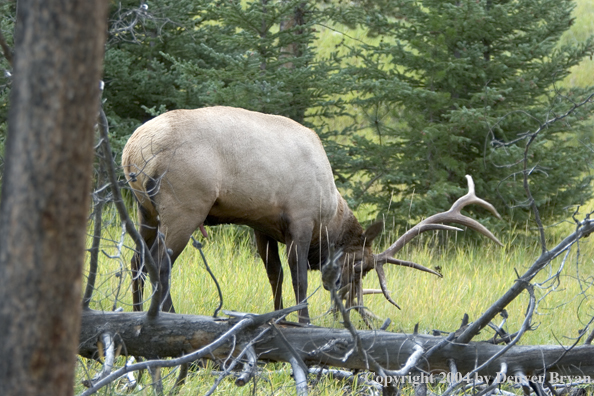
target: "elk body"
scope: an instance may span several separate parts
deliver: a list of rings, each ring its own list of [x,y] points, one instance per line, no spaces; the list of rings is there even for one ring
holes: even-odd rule
[[[454,229],[437,223],[457,222],[474,228],[498,242],[492,234],[477,222],[459,214],[459,208],[453,208],[436,221],[419,224],[383,253],[373,254],[370,246],[383,228],[383,223],[377,223],[364,230],[336,188],[331,168],[320,140],[315,132],[287,118],[228,107],[212,107],[193,110],[174,110],[159,116],[139,127],[130,138],[123,151],[122,163],[126,177],[138,201],[141,233],[160,269],[160,281],[163,292],[163,311],[174,311],[169,291],[170,267],[184,249],[193,232],[199,228],[206,235],[203,226],[229,223],[246,225],[254,229],[258,251],[264,263],[273,293],[275,309],[282,309],[282,288],[283,275],[277,242],[285,243],[295,297],[298,303],[307,297],[307,269],[319,269],[326,262],[331,248],[342,252],[338,263],[341,273],[333,287],[352,286],[350,295],[360,298],[362,294],[360,279],[369,271],[377,269],[381,287],[387,299],[393,303],[388,293],[382,266],[386,263],[403,265],[438,274],[420,265],[392,258],[398,250],[418,233],[431,229]],[[132,260],[134,309],[142,310],[143,267],[138,252]],[[477,202],[495,212],[491,205],[475,197],[473,191],[460,206]],[[309,322],[309,314],[306,308],[299,312],[299,321]],[[156,247],[159,243],[158,232],[163,233],[166,249]]]

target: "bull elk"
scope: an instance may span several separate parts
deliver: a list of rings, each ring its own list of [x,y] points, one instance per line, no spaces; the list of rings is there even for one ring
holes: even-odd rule
[[[158,232],[163,233],[167,249],[151,248],[153,257],[160,267],[160,281],[163,292],[163,311],[174,311],[169,291],[170,267],[186,246],[193,232],[199,228],[206,237],[204,226],[229,223],[246,225],[254,229],[258,251],[264,263],[272,289],[275,309],[281,309],[283,275],[277,242],[285,243],[295,296],[298,303],[307,297],[307,269],[321,269],[331,248],[342,252],[338,263],[341,273],[333,287],[342,288],[351,285],[350,299],[362,296],[360,279],[371,270],[376,269],[384,296],[395,305],[389,294],[383,268],[385,264],[403,265],[442,276],[434,271],[415,263],[392,257],[416,235],[429,230],[456,229],[442,223],[458,223],[473,229],[499,243],[492,233],[476,221],[460,214],[460,209],[467,204],[479,204],[499,216],[493,206],[475,196],[472,180],[469,176],[469,193],[455,203],[449,211],[429,217],[406,233],[384,252],[374,255],[370,247],[383,228],[383,223],[379,222],[364,230],[336,188],[331,167],[318,135],[311,130],[288,118],[229,107],[210,107],[194,110],[173,110],[150,120],[135,131],[123,150],[122,163],[126,177],[138,201],[140,232],[149,247],[158,243]],[[132,258],[134,310],[142,310],[143,267],[138,253]],[[299,310],[299,321],[308,323],[309,319],[308,309]]]

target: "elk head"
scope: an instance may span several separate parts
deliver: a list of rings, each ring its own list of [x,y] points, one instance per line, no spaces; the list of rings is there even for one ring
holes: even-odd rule
[[[468,193],[456,201],[449,210],[430,216],[410,229],[387,249],[379,254],[371,253],[371,243],[381,233],[384,224],[380,222],[372,225],[363,233],[364,240],[362,249],[341,252],[340,258],[335,257],[339,262],[339,267],[343,270],[335,283],[341,297],[347,300],[347,307],[355,307],[364,317],[370,314],[363,309],[363,294],[379,294],[379,290],[367,290],[362,288],[362,279],[368,272],[375,270],[378,276],[382,294],[389,302],[400,309],[390,295],[384,270],[384,265],[389,264],[404,266],[431,273],[442,278],[441,274],[417,263],[399,259],[394,257],[403,247],[417,236],[426,231],[439,230],[463,231],[459,228],[447,225],[449,223],[456,223],[472,229],[484,235],[502,247],[501,242],[485,227],[475,220],[461,214],[461,209],[468,205],[475,204],[481,206],[489,211],[498,218],[501,218],[493,205],[475,195],[474,183],[472,177],[467,174]],[[325,284],[326,288],[333,286]]]

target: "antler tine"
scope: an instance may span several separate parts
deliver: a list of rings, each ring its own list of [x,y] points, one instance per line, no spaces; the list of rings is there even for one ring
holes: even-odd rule
[[[416,263],[408,261],[401,260],[393,258],[392,259],[391,257],[386,259],[386,263],[409,267],[415,269],[433,274],[441,278],[444,276],[440,273],[435,271]],[[375,266],[380,265],[378,266],[383,266],[384,263],[379,263]]]
[[[500,215],[492,204],[480,198],[475,195],[475,187],[473,179],[470,175],[466,175],[468,186],[468,193],[464,196],[458,199],[452,206],[450,210],[451,211],[459,213],[462,208],[470,204],[476,204],[488,210],[499,219],[501,219]]]
[[[387,287],[387,282],[383,268],[383,264],[378,263],[376,266],[376,272],[377,272],[380,284],[380,287],[385,298],[396,307],[396,308],[401,309],[395,302],[391,297]]]
[[[502,244],[489,230],[477,221],[461,214],[461,209],[470,204],[476,204],[485,208],[495,215],[497,218],[501,218],[498,212],[491,204],[475,195],[475,189],[473,180],[470,175],[466,175],[469,190],[467,194],[457,200],[448,211],[439,213],[429,217],[419,223],[404,234],[393,244],[385,251],[376,255],[376,260],[380,263],[385,263],[407,244],[418,235],[423,232],[431,230],[461,230],[454,227],[447,226],[442,223],[455,223],[463,225],[472,229],[486,236],[502,247]]]
[[[399,265],[414,268],[423,271],[428,272],[440,277],[443,277],[443,275],[439,273],[421,265],[409,261],[399,260],[391,257],[387,257],[385,262],[376,262],[375,269],[379,279],[381,290],[385,298],[399,309],[401,308],[393,301],[387,288],[387,281],[383,267],[384,264],[387,263]]]

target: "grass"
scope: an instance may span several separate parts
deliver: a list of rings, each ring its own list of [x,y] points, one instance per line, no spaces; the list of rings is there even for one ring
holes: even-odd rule
[[[435,234],[425,234],[420,242],[406,248],[399,257],[432,267],[439,266],[444,274],[443,280],[425,273],[401,267],[388,268],[387,275],[392,295],[403,310],[397,310],[380,295],[366,296],[365,305],[379,317],[393,319],[388,331],[411,333],[418,322],[420,333],[430,333],[434,330],[451,331],[458,328],[463,315],[467,312],[472,322],[514,283],[517,273],[522,274],[540,254],[540,249],[533,239],[518,236],[522,232],[499,236],[505,246],[498,247],[491,243],[478,244],[464,240],[456,242],[457,235],[450,235],[446,247],[437,243]],[[273,310],[272,294],[262,262],[256,252],[250,231],[245,227],[225,226],[208,229],[209,239],[204,242],[204,252],[211,268],[220,283],[224,298],[224,309],[243,312],[264,313]],[[592,280],[594,248],[586,238],[580,246],[581,258],[577,267],[575,246],[569,257],[554,289],[536,288],[537,297],[541,299],[532,325],[536,328],[523,337],[520,344],[570,344],[594,313],[589,297]],[[112,310],[113,305],[131,311],[130,278],[128,264],[131,254],[130,241],[125,237],[123,255],[117,256],[121,230],[112,214],[105,231],[98,286],[92,306],[98,309]],[[172,279],[172,295],[178,313],[211,315],[218,304],[217,291],[203,264],[198,251],[189,245],[174,265]],[[327,313],[330,306],[329,294],[320,287],[320,272],[309,271],[310,293],[318,289],[309,300],[313,324],[331,327],[342,327],[339,321]],[[289,365],[273,364],[265,367],[257,386],[257,394],[294,394]],[[214,382],[213,363],[208,363],[206,367],[191,374],[188,384],[181,389],[180,394],[204,394]],[[528,298],[525,292],[508,307],[509,318],[504,329],[511,333],[517,331],[524,319]],[[312,390],[312,394],[335,395],[342,394],[351,388],[347,382],[325,379]],[[231,378],[223,381],[216,394],[247,394],[252,392],[251,386],[237,388]],[[294,302],[289,272],[285,263],[284,306],[291,306]],[[558,240],[571,232],[571,225],[562,225],[548,231],[552,237],[549,248]],[[92,373],[100,369],[99,363],[81,362],[78,372],[79,380],[85,377],[84,363]],[[541,282],[558,269],[562,260],[558,259],[535,280]],[[363,282],[366,288],[378,288],[377,276],[371,272]],[[385,247],[397,236],[388,230],[379,243]],[[166,370],[166,390],[172,387],[176,372]],[[494,332],[485,329],[477,340],[490,338]],[[353,316],[360,329],[366,329],[356,312]],[[139,394],[151,394],[151,390],[146,388]],[[145,385],[150,382],[145,374]]]

